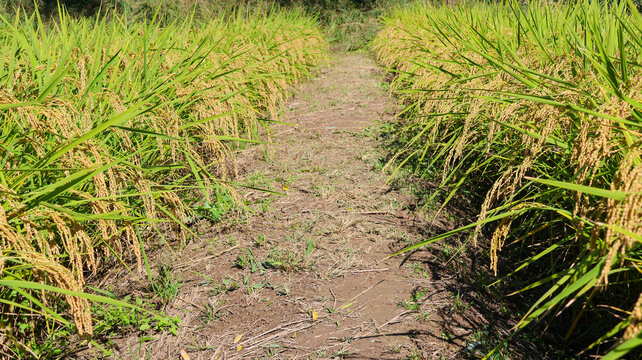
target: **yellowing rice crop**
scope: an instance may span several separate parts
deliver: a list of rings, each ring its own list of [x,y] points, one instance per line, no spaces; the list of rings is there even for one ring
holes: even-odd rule
[[[526,5],[510,1],[493,5],[470,3],[451,7],[422,4],[392,11],[384,20],[385,26],[372,45],[378,60],[396,74],[391,90],[405,103],[405,122],[396,132],[402,145],[398,155],[419,174],[440,178],[443,206],[463,189],[470,186],[485,187],[477,222],[405,249],[409,250],[473,228],[470,239],[474,244],[488,228],[490,266],[497,275],[512,276],[530,266],[542,276],[519,291],[536,290],[541,294],[517,326],[518,330],[549,315],[570,314],[566,338],[577,336],[577,327],[590,322],[604,334],[590,339],[607,359],[620,358],[642,343],[642,172],[642,17],[624,2],[611,8],[589,1],[568,4],[532,1]],[[521,265],[501,271],[502,251],[509,244],[525,258]],[[618,318],[595,310],[597,305],[618,309]]]
[[[23,339],[44,335],[59,324],[67,324],[67,316],[58,313],[54,295],[63,294],[79,335],[93,333],[88,300],[107,300],[82,293],[86,273],[98,271],[106,258],[135,261],[142,268],[145,233],[157,231],[160,223],[169,223],[180,239],[190,232],[183,224],[193,218],[198,200],[216,205],[216,193],[230,185],[220,180],[235,168],[229,152],[239,142],[258,141],[260,130],[277,110],[292,84],[307,77],[310,70],[325,61],[327,45],[315,23],[296,11],[223,16],[204,24],[181,18],[169,24],[130,22],[124,17],[75,20],[64,16],[56,23],[44,25],[37,14],[0,20],[0,272],[0,311],[4,314],[0,321],[1,335],[13,348],[24,348]],[[27,316],[45,320],[47,326],[37,327],[38,334],[26,334],[16,326]]]

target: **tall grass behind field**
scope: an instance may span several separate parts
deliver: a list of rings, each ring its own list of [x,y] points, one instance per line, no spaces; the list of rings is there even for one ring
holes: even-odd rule
[[[605,354],[606,359],[620,358],[642,344],[642,248],[642,41],[642,18],[631,4],[623,3],[608,8],[594,1],[569,4],[532,1],[526,7],[510,1],[497,4],[470,3],[452,7],[423,4],[392,11],[384,18],[385,28],[372,44],[378,60],[395,74],[391,89],[405,104],[403,125],[398,128],[400,166],[411,166],[417,174],[441,179],[440,194],[444,205],[464,190],[483,188],[477,222],[418,244],[413,249],[469,229],[472,244],[486,231],[491,242],[487,245],[491,269],[504,281],[530,269],[541,276],[518,291],[538,293],[538,298],[516,327],[517,331],[536,321],[562,315],[570,320],[565,325],[565,339],[590,336],[591,352]],[[512,268],[502,266],[502,249],[507,248],[523,260]],[[578,327],[596,330],[579,334]]]
[[[386,10],[398,5],[409,2],[408,0],[382,0],[362,1],[354,0],[324,1],[305,1],[300,1],[304,7],[308,12],[317,16],[326,34],[331,45],[343,51],[357,51],[365,49],[368,43],[373,40],[376,35],[381,29],[382,25],[379,20]],[[292,1],[292,3],[297,3],[297,1]]]
[[[105,258],[133,259],[141,269],[145,234],[158,230],[159,223],[170,223],[180,239],[190,232],[183,224],[196,216],[194,209],[204,205],[216,206],[216,191],[226,187],[225,176],[233,166],[229,153],[240,142],[259,142],[258,133],[270,116],[275,115],[290,86],[309,75],[310,70],[325,61],[327,45],[314,21],[295,11],[229,15],[198,24],[187,17],[162,26],[156,21],[131,23],[120,17],[73,19],[63,15],[55,24],[44,25],[37,14],[0,19],[0,247],[0,331],[6,343],[21,349],[28,339],[41,337],[72,318],[79,335],[92,335],[88,296],[82,294],[86,274],[99,270]],[[54,298],[64,295],[69,311],[61,314]],[[43,324],[25,328],[20,324]]]

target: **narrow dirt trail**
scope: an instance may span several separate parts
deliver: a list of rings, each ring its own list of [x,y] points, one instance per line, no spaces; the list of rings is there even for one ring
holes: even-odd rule
[[[277,125],[273,128],[275,144],[269,148],[255,147],[241,154],[242,183],[287,193],[284,197],[250,189],[243,194],[256,212],[237,221],[220,224],[201,223],[196,227],[202,239],[188,245],[174,263],[174,270],[182,283],[177,299],[166,311],[181,318],[182,324],[178,336],[164,335],[143,344],[153,358],[179,359],[181,349],[192,359],[224,359],[276,358],[281,359],[416,359],[463,358],[462,350],[480,321],[472,312],[460,314],[452,281],[440,273],[441,262],[430,252],[403,263],[403,256],[384,260],[387,255],[421,238],[421,231],[442,231],[450,226],[445,222],[438,226],[409,213],[414,198],[386,184],[386,175],[381,172],[376,139],[368,135],[368,127],[391,116],[387,110],[390,101],[381,84],[384,75],[365,54],[341,54],[315,79],[304,85],[285,107],[282,120],[296,126]],[[137,338],[120,341],[120,349],[138,348]]]

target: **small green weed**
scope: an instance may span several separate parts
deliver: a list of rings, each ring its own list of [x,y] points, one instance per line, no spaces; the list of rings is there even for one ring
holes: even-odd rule
[[[181,284],[175,277],[171,264],[161,263],[158,267],[158,275],[151,281],[152,290],[157,297],[161,299],[163,306],[170,304],[174,299],[178,293]]]
[[[226,303],[225,300],[220,300],[213,303],[210,302],[205,305],[201,311],[201,319],[203,323],[207,324],[216,320],[222,319],[223,316],[221,312],[222,307]]]
[[[192,206],[193,210],[198,214],[214,221],[220,221],[225,214],[234,208],[235,202],[232,198],[227,190],[219,186],[214,192],[215,198],[206,200],[201,204]]]
[[[254,255],[250,249],[246,249],[240,253],[237,258],[234,262],[234,266],[240,269],[244,269],[249,268],[252,273],[265,270],[265,269],[261,262],[257,260],[257,259]]]
[[[263,264],[267,268],[271,268],[283,271],[291,271],[301,269],[303,266],[303,261],[304,261],[302,256],[287,249],[283,249],[278,247],[276,247],[271,250]]]
[[[480,328],[475,329],[463,352],[466,352],[475,355],[483,355],[493,350],[495,351],[487,358],[490,360],[508,360],[512,358],[510,350],[506,342],[502,340],[496,332],[489,325],[485,325]]]
[[[410,265],[413,270],[413,274],[426,278],[428,278],[431,276],[430,275],[422,265],[422,264],[418,262],[414,262]]]
[[[95,334],[112,334],[117,330],[122,331],[123,328],[130,327],[142,332],[151,329],[162,332],[167,331],[176,336],[180,321],[179,317],[169,317],[162,314],[152,313],[153,305],[137,296],[134,303],[141,309],[145,309],[148,311],[142,311],[138,309],[109,305],[101,305],[95,304],[92,308],[92,314],[96,320],[95,330]],[[131,302],[131,297],[127,296],[121,300],[127,302]]]
[[[236,280],[230,277],[228,277],[223,279],[220,285],[216,285],[212,288],[210,292],[212,296],[215,296],[233,291],[239,288],[238,284],[237,284]]]
[[[255,245],[258,247],[262,247],[264,245],[265,241],[265,236],[264,234],[260,234],[255,240]]]
[[[424,311],[422,311],[416,316],[416,320],[425,321],[429,321],[432,315],[430,312]]]
[[[461,315],[466,311],[471,304],[465,305],[459,292],[454,296],[454,300],[451,309],[454,313]]]
[[[406,309],[406,310],[419,311],[420,309],[420,301],[427,292],[427,290],[423,290],[413,293],[408,301],[406,302],[404,301],[400,301],[397,305]]]

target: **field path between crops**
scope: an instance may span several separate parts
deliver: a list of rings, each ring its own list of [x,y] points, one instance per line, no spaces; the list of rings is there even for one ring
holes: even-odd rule
[[[257,146],[239,153],[240,182],[259,188],[267,188],[288,194],[281,196],[250,189],[240,190],[254,211],[238,220],[214,224],[204,221],[193,225],[202,238],[189,244],[172,261],[174,272],[182,284],[177,297],[165,311],[181,318],[182,325],[177,336],[163,334],[139,345],[140,334],[116,340],[121,357],[130,359],[130,351],[155,358],[181,359],[181,350],[191,359],[239,359],[265,358],[288,359],[329,359],[342,358],[365,359],[446,359],[465,358],[463,351],[476,327],[484,322],[472,307],[464,312],[457,312],[457,306],[466,306],[471,299],[433,253],[425,252],[404,262],[404,256],[384,259],[390,253],[427,236],[453,228],[449,221],[428,221],[410,212],[415,200],[408,192],[385,183],[388,176],[381,171],[381,150],[369,127],[392,116],[391,102],[382,84],[384,75],[366,54],[335,54],[331,66],[322,71],[318,77],[302,85],[285,106],[281,120],[296,126],[277,125],[273,127],[273,146]],[[163,252],[156,252],[154,262],[162,261]],[[459,303],[455,295],[461,291]]]

